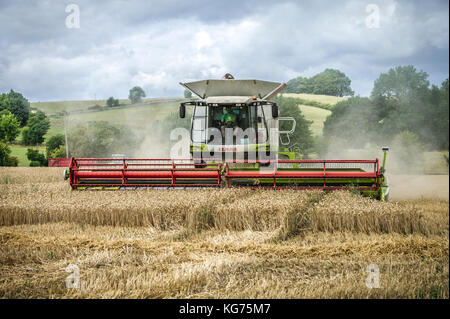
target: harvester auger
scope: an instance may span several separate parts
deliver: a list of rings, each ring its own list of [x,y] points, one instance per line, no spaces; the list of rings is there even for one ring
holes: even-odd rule
[[[283,83],[254,80],[236,80],[228,73],[223,79],[198,81],[180,84],[195,94],[199,99],[181,103],[179,112],[182,119],[186,114],[186,106],[193,106],[190,135],[190,159],[72,158],[67,175],[72,189],[130,189],[146,187],[157,188],[172,188],[241,187],[283,189],[320,189],[325,191],[343,189],[354,191],[383,201],[388,199],[389,188],[385,170],[387,148],[383,148],[384,156],[381,165],[378,159],[372,160],[304,160],[297,148],[290,142],[289,135],[294,132],[296,124],[295,119],[288,117],[279,117],[277,104],[268,100],[287,86]],[[279,124],[284,121],[290,123],[292,128],[283,131],[279,130]]]

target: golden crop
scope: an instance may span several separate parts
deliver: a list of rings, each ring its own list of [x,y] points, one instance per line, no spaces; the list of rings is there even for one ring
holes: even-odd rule
[[[227,189],[209,190],[71,191],[68,183],[62,180],[62,170],[53,168],[0,168],[0,298],[56,297],[183,298],[395,298],[448,298],[449,226],[448,200],[417,200],[381,202],[347,192],[325,193],[318,191]],[[70,262],[80,266],[82,286],[79,290],[65,288],[66,267]],[[371,263],[379,265],[382,273],[380,289],[367,289],[365,267]]]

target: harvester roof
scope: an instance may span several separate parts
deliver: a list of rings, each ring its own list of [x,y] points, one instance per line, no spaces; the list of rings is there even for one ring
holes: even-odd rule
[[[217,99],[218,100],[222,99],[233,100],[235,99],[231,97],[240,97],[239,100],[246,100],[255,96],[259,99],[268,99],[275,95],[286,87],[286,84],[282,83],[257,80],[246,80],[224,79],[219,80],[215,79],[214,80],[210,79],[211,80],[194,81],[196,82],[179,83],[188,89],[198,96],[203,99],[214,97],[222,97]]]
[[[211,105],[216,105],[222,104],[220,105],[226,104],[224,105],[235,104],[249,104],[254,101],[254,100],[253,96],[212,96],[206,98],[205,101],[208,105],[213,104]]]

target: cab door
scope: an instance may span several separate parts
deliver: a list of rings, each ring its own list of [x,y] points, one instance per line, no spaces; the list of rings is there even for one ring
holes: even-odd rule
[[[208,110],[207,106],[196,105],[194,111],[192,119],[191,128],[191,139],[194,144],[206,144],[206,135],[208,119]]]
[[[267,141],[267,126],[264,109],[261,105],[257,105],[256,108],[257,112],[256,113],[257,124],[256,131],[257,140],[257,144],[265,144]]]

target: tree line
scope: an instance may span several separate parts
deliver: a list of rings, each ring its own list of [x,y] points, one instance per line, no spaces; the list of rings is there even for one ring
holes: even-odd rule
[[[336,104],[331,114],[324,123],[323,136],[324,145],[322,150],[324,154],[339,143],[343,147],[362,148],[368,143],[379,145],[385,144],[392,147],[401,154],[401,159],[406,165],[415,166],[421,166],[423,151],[449,150],[449,82],[448,78],[439,85],[430,85],[427,72],[419,71],[412,65],[394,67],[387,72],[381,74],[375,82],[370,97],[352,97]]]
[[[324,123],[324,138],[338,137],[348,140],[360,147],[368,140],[376,142],[388,141],[401,132],[408,131],[416,136],[419,142],[423,144],[427,150],[441,150],[449,148],[449,82],[448,78],[439,86],[429,84],[427,72],[417,71],[412,65],[395,67],[384,73],[376,80],[370,97],[353,97],[336,104],[331,114]]]
[[[4,93],[0,95],[0,166],[18,166],[18,161],[17,157],[11,156],[10,144],[16,141],[20,134],[21,136],[19,143],[28,146],[39,145],[44,143],[44,137],[47,133],[50,127],[50,121],[46,114],[39,110],[31,110],[29,101],[20,93],[10,90],[10,93]],[[57,134],[46,140],[46,150],[45,154],[31,148],[27,150],[27,157],[30,162],[30,166],[47,166],[48,158],[66,157],[65,146],[65,137],[61,134]],[[142,98],[146,96],[145,91],[140,87],[136,86],[129,90],[129,98],[133,104],[141,102]],[[117,139],[117,131],[121,129],[101,122],[95,132],[110,132],[115,139]],[[111,97],[107,101],[107,105],[111,107],[120,105],[119,100]],[[105,151],[105,147],[98,147],[98,143],[93,143],[93,149],[97,148],[100,151]],[[100,133],[98,140],[102,140],[102,136]],[[84,150],[85,153],[90,151]]]
[[[285,91],[287,93],[298,93],[315,94],[336,96],[340,97],[349,96],[353,96],[354,92],[351,88],[351,80],[342,72],[336,69],[325,69],[324,71],[309,78],[307,77],[297,77],[288,81]]]
[[[10,90],[10,93],[4,93],[0,95],[0,166],[18,166],[18,159],[10,155],[11,151],[9,146],[21,133],[21,138],[20,142],[25,145],[36,145],[44,142],[44,136],[50,128],[50,122],[47,116],[41,111],[32,111],[28,100],[20,93]]]
[[[420,160],[420,154],[424,151],[449,149],[449,87],[448,79],[439,85],[430,85],[427,72],[417,70],[411,65],[395,67],[380,75],[375,81],[370,97],[354,96],[350,80],[342,71],[329,69],[310,78],[296,78],[288,81],[287,92],[323,94],[342,96],[351,95],[347,100],[337,103],[332,109],[324,124],[323,137],[313,138],[310,127],[311,122],[306,119],[298,107],[299,99],[278,96],[272,100],[279,104],[280,116],[293,116],[298,124],[295,131],[290,138],[292,143],[298,146],[303,154],[314,151],[324,155],[334,147],[351,148],[363,148],[369,143],[378,144],[392,144],[404,149],[405,161]],[[40,111],[31,111],[28,102],[20,93],[12,91],[0,95],[0,165],[17,165],[17,160],[9,156],[8,145],[22,132],[21,142],[26,145],[41,144],[50,124],[45,114]],[[131,133],[131,129],[103,122],[83,123],[74,128],[68,138],[72,155],[91,157],[109,156],[113,152],[120,152],[128,154],[132,152],[131,145],[135,146],[142,142],[142,138]],[[39,155],[37,151],[30,150],[27,155],[34,165],[44,165],[48,157],[65,157],[64,135],[59,134],[46,140],[46,154]],[[181,119],[175,113],[162,120],[152,124],[157,131],[168,136],[172,127],[189,127],[189,120]],[[138,86],[130,90],[130,98],[137,103],[146,94]],[[190,97],[190,92],[185,92],[185,98]],[[111,97],[111,103],[118,101]]]

